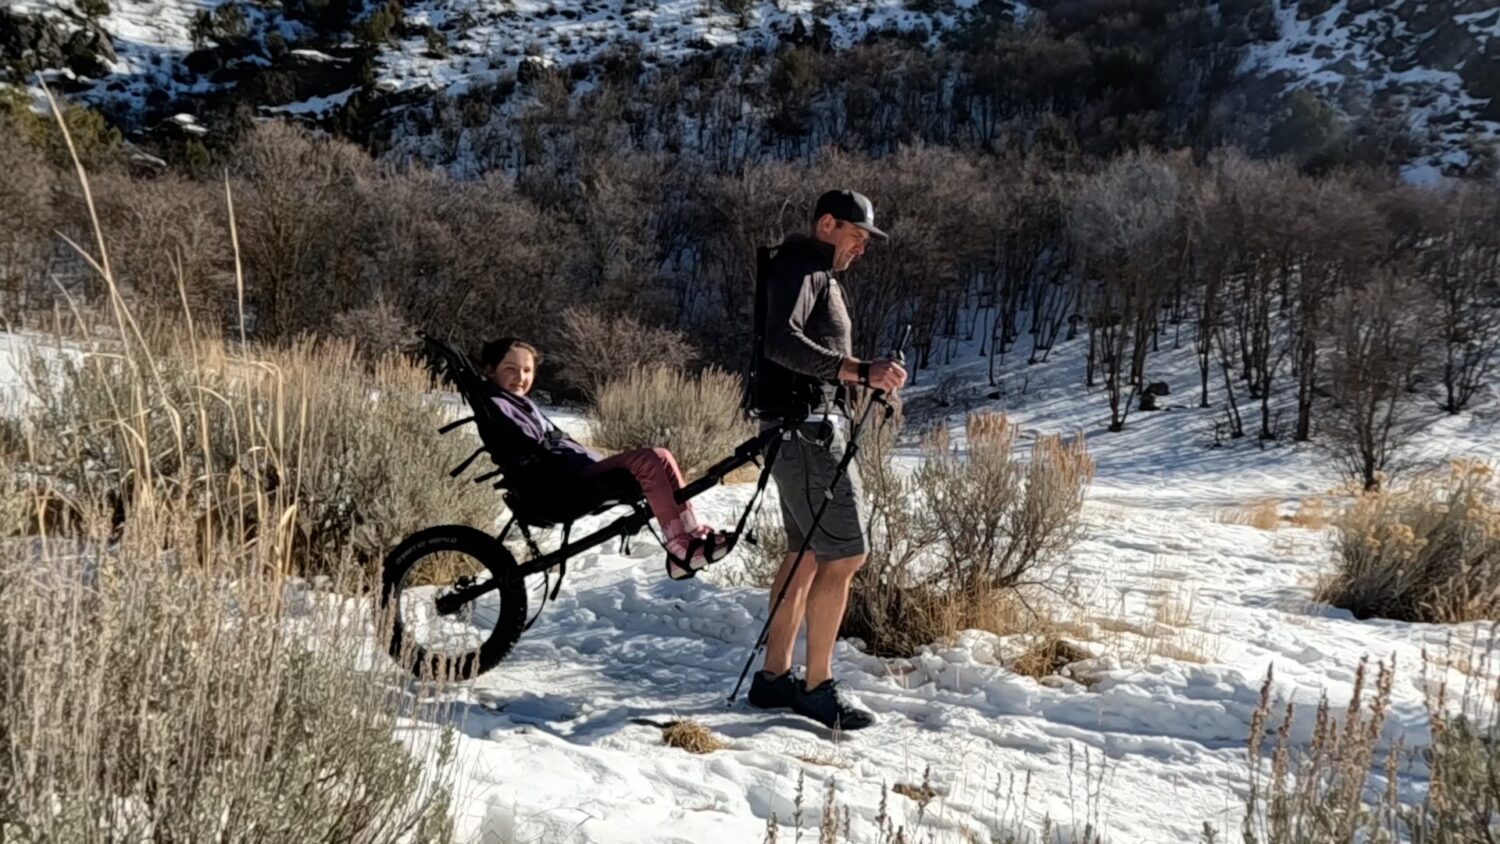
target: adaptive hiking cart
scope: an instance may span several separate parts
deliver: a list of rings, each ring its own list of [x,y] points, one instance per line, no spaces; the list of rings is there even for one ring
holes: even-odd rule
[[[557,597],[570,558],[615,539],[625,542],[653,520],[639,487],[629,473],[621,469],[585,480],[550,477],[538,470],[541,445],[517,435],[487,394],[486,381],[467,356],[448,342],[423,333],[420,338],[431,370],[458,390],[473,414],[438,429],[443,435],[469,423],[475,426],[482,445],[449,473],[456,479],[486,454],[496,468],[473,479],[477,483],[491,482],[502,494],[512,517],[497,536],[465,525],[439,525],[413,533],[387,554],[384,562],[380,606],[389,628],[388,652],[420,678],[466,680],[490,670],[509,653],[521,635],[537,618],[529,616],[527,578],[542,575],[541,603]],[[753,462],[763,467],[755,492],[734,530],[730,550],[742,535],[769,478],[769,470],[784,434],[797,423],[796,419],[742,442],[731,455],[677,492],[678,501],[687,501],[718,485],[731,472]],[[578,519],[626,506],[630,512],[588,535],[572,540],[572,527]],[[518,529],[530,558],[519,562],[504,542]],[[555,549],[544,553],[538,544],[539,532],[560,529],[561,541]]]
[[[468,680],[491,669],[502,660],[541,613],[529,618],[527,577],[542,576],[541,604],[557,597],[571,557],[615,539],[625,542],[653,520],[640,488],[627,471],[617,470],[585,480],[550,477],[536,470],[543,446],[518,434],[491,400],[484,379],[467,356],[449,343],[424,333],[420,336],[430,368],[458,391],[473,413],[438,429],[443,435],[465,424],[474,424],[482,444],[449,473],[456,479],[486,454],[496,468],[473,479],[501,490],[512,517],[496,537],[464,524],[430,527],[408,536],[385,557],[379,607],[389,627],[388,650],[393,657],[420,679]],[[753,462],[762,468],[754,491],[733,532],[729,550],[742,538],[768,483],[778,451],[805,419],[791,416],[740,444],[730,455],[676,493],[683,503],[718,485],[730,472]],[[857,454],[859,435],[874,404],[884,405],[887,418],[892,410],[876,390],[850,434],[848,446],[831,483],[835,483]],[[571,540],[572,526],[578,519],[626,506],[630,512],[588,535]],[[783,586],[740,676],[741,685],[756,654],[764,646],[771,621],[787,593]],[[799,564],[832,496],[831,485],[813,519],[798,557]],[[519,562],[504,542],[518,528],[530,557]],[[544,553],[537,542],[537,532],[561,528],[558,548]],[[894,354],[899,355],[911,331],[907,326]]]

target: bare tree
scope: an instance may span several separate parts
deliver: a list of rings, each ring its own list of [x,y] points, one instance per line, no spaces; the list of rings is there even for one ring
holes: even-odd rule
[[[1125,367],[1138,371],[1144,364],[1133,359],[1146,353],[1145,341],[1155,324],[1158,306],[1163,296],[1179,206],[1180,179],[1174,166],[1159,157],[1132,153],[1115,160],[1104,171],[1090,179],[1074,197],[1068,213],[1069,229],[1076,253],[1083,259],[1084,302],[1105,368],[1105,383],[1111,411],[1110,432],[1121,431],[1141,385],[1131,378]]]
[[[0,207],[5,209],[6,222],[0,229],[0,320],[17,318],[24,309],[40,306],[40,302],[32,301],[30,293],[43,274],[51,230],[55,224],[54,192],[56,179],[42,152],[28,144],[4,121],[0,119]]]
[[[371,176],[372,165],[365,153],[347,142],[313,137],[301,129],[278,123],[259,124],[236,149],[235,157],[237,216],[253,330],[266,337],[279,337],[326,325],[333,315],[364,303],[370,292],[360,288],[359,246],[363,205],[359,191],[360,182]]]
[[[1313,408],[1320,368],[1320,357],[1326,306],[1336,292],[1370,270],[1382,257],[1383,224],[1371,201],[1370,193],[1337,175],[1303,185],[1287,197],[1291,206],[1282,219],[1290,224],[1282,230],[1293,272],[1284,295],[1284,309],[1288,312],[1287,338],[1297,382],[1295,440],[1302,443],[1311,437]]]
[[[1421,342],[1415,314],[1419,291],[1408,279],[1384,272],[1364,284],[1341,290],[1331,308],[1331,350],[1327,370],[1327,388],[1330,400],[1326,416],[1326,444],[1337,462],[1369,491],[1379,489],[1385,474],[1398,467],[1401,454],[1417,429],[1413,414],[1414,393],[1408,388],[1411,375],[1420,364]]]
[[[1422,249],[1422,277],[1426,288],[1435,302],[1443,351],[1442,379],[1444,394],[1441,406],[1451,415],[1462,411],[1494,370],[1500,346],[1500,224],[1500,192],[1470,185],[1433,200],[1439,207],[1432,210],[1440,225]]]

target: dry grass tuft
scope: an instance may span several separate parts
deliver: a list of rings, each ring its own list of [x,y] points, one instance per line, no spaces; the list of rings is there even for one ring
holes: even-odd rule
[[[1279,502],[1274,499],[1266,499],[1248,506],[1222,511],[1218,516],[1219,523],[1248,526],[1267,531],[1277,530],[1283,523],[1279,513]]]
[[[937,793],[930,785],[924,784],[913,785],[903,783],[899,783],[891,787],[891,791],[919,803],[928,802],[936,797]]]
[[[836,758],[830,755],[818,754],[794,755],[794,758],[807,764],[822,767],[828,767],[846,770],[851,768],[850,763]]]
[[[1181,581],[1172,581],[1171,587],[1160,591],[1152,603],[1153,618],[1157,624],[1174,628],[1183,628],[1191,624],[1195,613],[1196,601],[1196,593],[1186,589]]]
[[[724,749],[727,745],[702,724],[692,720],[672,721],[661,728],[663,743],[670,747],[678,748],[694,754],[705,754]]]
[[[1326,507],[1326,503],[1322,497],[1314,496],[1300,500],[1297,511],[1290,518],[1291,523],[1295,526],[1314,531],[1321,530],[1329,524],[1329,517]]]
[[[1248,745],[1251,779],[1240,838],[1247,844],[1275,844],[1281,842],[1388,841],[1473,842],[1494,840],[1497,830],[1495,807],[1500,805],[1500,736],[1496,714],[1497,687],[1493,674],[1471,679],[1450,701],[1445,670],[1425,655],[1421,685],[1428,690],[1429,745],[1405,749],[1400,741],[1382,747],[1381,736],[1389,708],[1395,667],[1381,664],[1374,679],[1374,694],[1367,693],[1370,679],[1366,661],[1360,661],[1351,698],[1340,720],[1324,698],[1315,711],[1310,741],[1292,736],[1293,705],[1280,706],[1273,701],[1273,675],[1268,671],[1252,721]],[[1402,782],[1408,771],[1418,771],[1416,782]],[[1479,660],[1486,663],[1494,654],[1492,650]]]
[[[1049,635],[1035,642],[1011,662],[1010,668],[1018,674],[1036,679],[1057,675],[1067,666],[1090,658],[1091,655],[1072,643]]]
[[[1180,646],[1167,639],[1158,639],[1153,642],[1152,655],[1171,660],[1199,664],[1207,664],[1210,660],[1199,651]]]

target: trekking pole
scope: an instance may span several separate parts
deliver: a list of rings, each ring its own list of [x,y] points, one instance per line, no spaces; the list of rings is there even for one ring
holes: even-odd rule
[[[798,552],[769,611],[768,616],[744,665],[733,690],[726,700],[726,707],[732,707],[757,656],[763,652],[768,640],[769,630],[783,601],[799,567],[808,551],[813,537],[833,497],[833,489],[846,472],[859,450],[858,440],[868,420],[871,409],[878,403],[885,406],[887,419],[893,410],[885,399],[883,390],[875,390],[863,409],[859,420],[851,430],[848,446],[824,490],[824,495]],[[890,359],[904,364],[904,349],[912,332],[909,323],[903,329]]]

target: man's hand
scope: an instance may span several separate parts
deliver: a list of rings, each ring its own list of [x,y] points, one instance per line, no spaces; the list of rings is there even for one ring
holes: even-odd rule
[[[904,385],[907,375],[905,370],[898,362],[887,359],[877,359],[869,362],[868,386],[890,393]],[[856,358],[846,357],[839,371],[839,379],[847,383],[860,383],[859,371],[863,363]]]
[[[870,362],[869,385],[874,388],[889,394],[895,392],[903,386],[907,378],[907,372],[900,364],[894,361],[885,359],[881,359]]]

